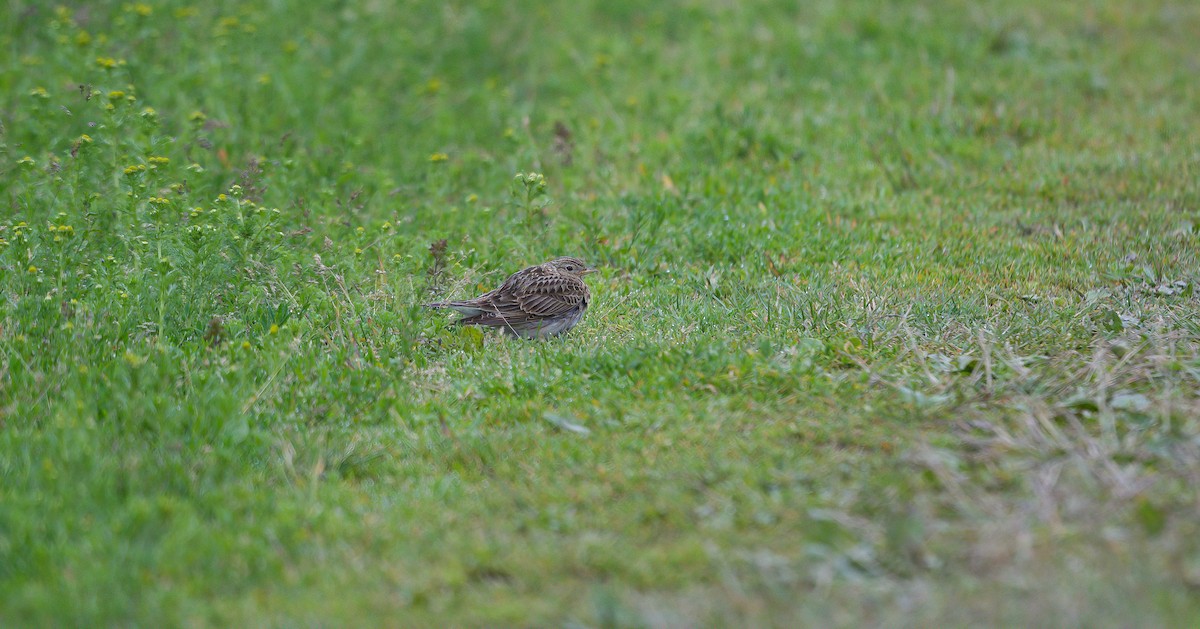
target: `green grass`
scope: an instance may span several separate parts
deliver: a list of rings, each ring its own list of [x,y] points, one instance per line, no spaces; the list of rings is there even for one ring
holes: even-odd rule
[[[1190,2],[903,2],[699,2],[109,3],[6,2],[0,12],[0,624],[7,626],[1192,626],[1200,621],[1200,248],[1199,7]],[[577,255],[601,267],[585,321],[564,339],[524,343],[453,327],[420,303],[484,290],[515,270],[557,255]],[[527,196],[515,173],[543,173],[548,194]]]

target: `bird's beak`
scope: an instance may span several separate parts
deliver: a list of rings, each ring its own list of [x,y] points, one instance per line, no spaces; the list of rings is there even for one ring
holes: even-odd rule
[[[582,270],[581,275],[586,275],[591,274],[597,272],[597,269],[593,268],[587,268],[587,269]]]

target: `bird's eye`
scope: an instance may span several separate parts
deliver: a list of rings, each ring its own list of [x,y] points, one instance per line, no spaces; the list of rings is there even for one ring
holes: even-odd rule
[[[574,271],[575,269],[576,268],[572,265],[567,265],[566,268],[569,271]]]

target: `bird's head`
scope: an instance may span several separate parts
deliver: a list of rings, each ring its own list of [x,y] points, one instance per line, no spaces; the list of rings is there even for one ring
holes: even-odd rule
[[[561,257],[548,262],[542,265],[558,272],[575,276],[580,277],[590,273],[595,272],[595,269],[588,267],[588,265],[578,258],[572,257]]]

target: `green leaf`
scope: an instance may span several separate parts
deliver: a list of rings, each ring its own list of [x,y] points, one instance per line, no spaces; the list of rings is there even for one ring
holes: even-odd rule
[[[1154,504],[1144,497],[1139,499],[1135,507],[1134,514],[1136,519],[1146,533],[1152,536],[1157,536],[1165,529],[1167,521],[1167,515],[1166,510]]]

